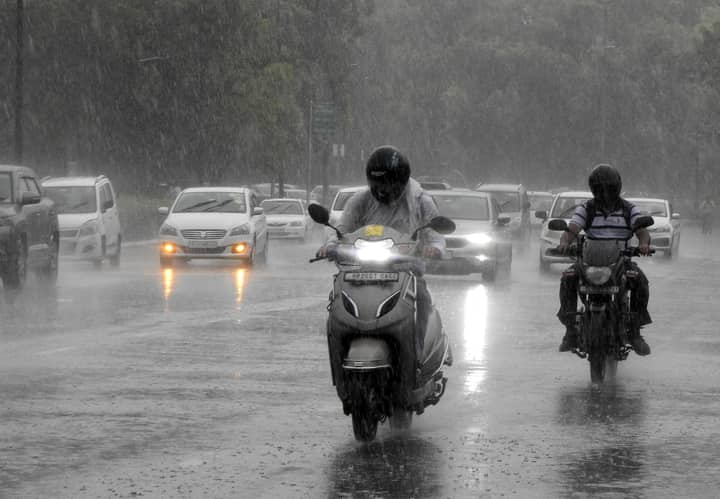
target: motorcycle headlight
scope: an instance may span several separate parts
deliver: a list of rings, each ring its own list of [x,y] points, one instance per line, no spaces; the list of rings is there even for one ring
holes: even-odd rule
[[[603,285],[611,278],[612,272],[609,267],[600,267],[590,266],[585,269],[585,276],[587,280],[591,283],[595,285]]]
[[[471,234],[464,237],[471,243],[481,245],[486,244],[492,241],[492,238],[486,234],[482,233],[477,234]]]
[[[172,226],[168,224],[164,223],[160,228],[159,233],[160,235],[177,236],[177,229]]]
[[[359,239],[353,244],[357,251],[357,258],[361,261],[373,261],[380,262],[387,261],[392,255],[391,249],[394,245],[393,239],[386,239],[378,241],[370,241]]]
[[[96,220],[91,220],[82,225],[78,233],[79,237],[91,236],[97,233],[97,229],[98,229]]]
[[[230,233],[230,236],[249,235],[250,233],[250,227],[248,223],[241,225],[233,228]]]

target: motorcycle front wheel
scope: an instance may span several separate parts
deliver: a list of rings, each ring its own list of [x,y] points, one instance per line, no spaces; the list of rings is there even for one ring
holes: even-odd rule
[[[370,410],[356,408],[351,412],[353,431],[355,439],[362,442],[368,442],[374,439],[377,431],[378,421]]]
[[[604,329],[605,325],[604,314],[596,313],[591,313],[589,318],[590,348],[589,356],[591,383],[602,383],[605,377],[607,364],[610,360],[606,354],[606,346],[603,340],[604,336]]]

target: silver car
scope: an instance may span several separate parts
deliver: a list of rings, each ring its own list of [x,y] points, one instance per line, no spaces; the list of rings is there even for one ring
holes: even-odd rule
[[[657,250],[662,251],[665,257],[671,258],[679,252],[680,232],[680,214],[672,212],[672,208],[668,200],[659,198],[628,198],[627,200],[636,205],[642,213],[653,217],[655,224],[647,228],[651,237],[651,246]]]

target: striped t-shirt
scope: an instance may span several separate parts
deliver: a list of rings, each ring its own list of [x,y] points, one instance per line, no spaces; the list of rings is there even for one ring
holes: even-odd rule
[[[587,206],[588,201],[578,205],[570,222],[575,224],[585,231],[588,238],[593,239],[605,239],[628,240],[632,238],[633,234],[631,227],[636,221],[641,214],[640,209],[632,203],[625,201],[630,207],[630,227],[627,223],[622,206],[618,209],[606,214],[601,210],[596,208],[594,219],[590,221],[588,219]]]

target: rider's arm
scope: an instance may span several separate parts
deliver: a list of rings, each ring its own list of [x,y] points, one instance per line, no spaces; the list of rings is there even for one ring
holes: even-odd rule
[[[649,255],[650,237],[649,231],[645,228],[640,228],[635,233],[638,239],[640,253],[644,255]]]
[[[578,233],[583,229],[578,225],[572,221],[568,224],[568,228],[563,233],[561,237],[559,245],[560,249],[566,249],[576,238]]]

